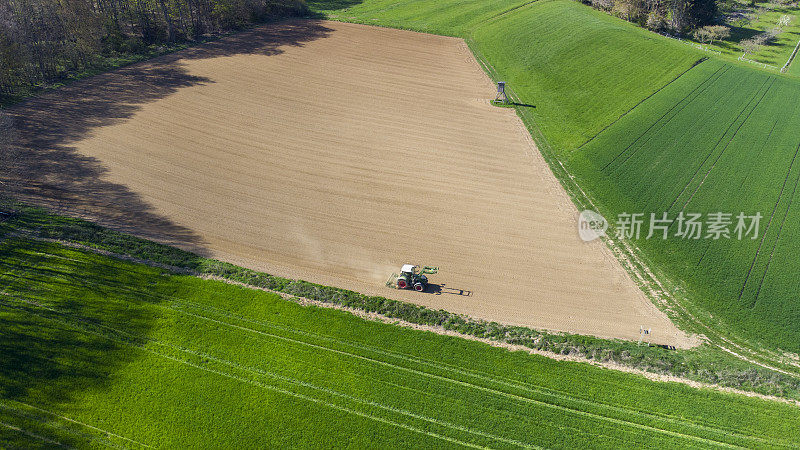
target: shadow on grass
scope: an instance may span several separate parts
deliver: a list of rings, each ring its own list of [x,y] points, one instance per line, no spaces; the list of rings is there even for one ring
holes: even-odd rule
[[[491,104],[498,107],[517,107],[536,108],[536,106],[531,104],[516,102],[509,102],[503,103],[499,101],[491,100]]]
[[[277,55],[286,47],[303,45],[307,42],[325,37],[332,31],[317,20],[291,20],[260,27],[225,38],[86,79],[34,98],[6,110],[6,125],[0,139],[0,178],[3,194],[24,200],[61,214],[85,217],[111,228],[184,248],[206,256],[202,241],[191,229],[173,222],[159,214],[138,194],[126,186],[109,181],[104,177],[109,173],[101,161],[79,153],[75,145],[99,128],[114,125],[130,119],[146,104],[165,98],[184,88],[211,83],[212,79],[190,74],[181,60],[204,59],[246,54]]]
[[[146,336],[157,318],[147,306],[157,301],[149,291],[148,281],[159,277],[154,269],[118,263],[104,258],[47,244],[10,239],[0,243],[0,281],[3,293],[0,300],[0,421],[58,442],[61,446],[82,447],[87,445],[85,433],[92,430],[78,427],[82,433],[69,432],[64,426],[72,423],[57,419],[58,415],[69,414],[61,408],[73,401],[76,393],[103,387],[119,369],[138,357],[134,336]],[[0,431],[0,441],[31,445],[29,435],[7,428]]]
[[[347,8],[363,3],[363,0],[307,0],[306,3],[312,11],[330,11],[342,9]]]

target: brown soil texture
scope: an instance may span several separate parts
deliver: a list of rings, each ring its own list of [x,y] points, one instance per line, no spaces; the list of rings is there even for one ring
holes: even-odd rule
[[[602,242],[584,243],[577,234],[577,211],[549,169],[513,110],[489,105],[495,89],[462,40],[391,29],[323,21],[291,21],[260,28],[69,85],[9,110],[17,125],[17,157],[3,178],[28,200],[130,232],[258,270],[397,299],[498,322],[612,338],[638,339],[640,327],[652,328],[651,342],[684,346],[692,343],[647,299]],[[404,263],[441,266],[428,293],[391,290],[383,282]]]

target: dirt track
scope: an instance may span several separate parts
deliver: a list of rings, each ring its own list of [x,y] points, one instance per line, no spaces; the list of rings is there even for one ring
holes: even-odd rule
[[[183,246],[217,258],[273,273],[400,299],[501,322],[608,337],[638,339],[640,326],[652,327],[654,342],[685,346],[690,342],[647,300],[601,243],[584,244],[576,233],[576,211],[542,159],[513,111],[488,104],[494,89],[461,40],[388,29],[327,22],[296,22],[272,26],[92,79],[42,97],[12,111],[18,121],[23,144],[38,156],[24,161],[26,174],[36,173],[21,189],[30,198],[58,198],[57,205],[123,229]],[[442,272],[431,277],[436,294],[388,290],[382,283],[404,263],[439,265]]]

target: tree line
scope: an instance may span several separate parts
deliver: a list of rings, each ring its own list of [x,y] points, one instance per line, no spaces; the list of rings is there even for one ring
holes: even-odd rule
[[[274,18],[301,14],[307,11],[304,0],[0,0],[0,95],[17,95],[43,83],[53,82],[70,74],[112,65],[114,60],[137,54],[145,54],[155,46],[195,40],[207,34],[239,29],[251,24]]]
[[[698,28],[711,24],[718,12],[717,0],[581,0],[596,8],[613,14],[625,20],[636,23],[651,30],[669,32],[677,34],[684,34]]]

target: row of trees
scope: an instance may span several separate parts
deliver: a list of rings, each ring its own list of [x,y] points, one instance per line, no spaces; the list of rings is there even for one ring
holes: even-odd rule
[[[655,31],[667,31],[682,34],[690,30],[710,24],[718,12],[716,0],[582,0],[594,7],[611,13],[621,18],[638,24]]]
[[[276,17],[298,14],[306,11],[304,0],[0,0],[0,94],[13,94],[41,83],[56,80],[72,72],[95,68],[112,58],[146,52],[150,46],[192,40],[206,34],[237,29],[253,23]]]

